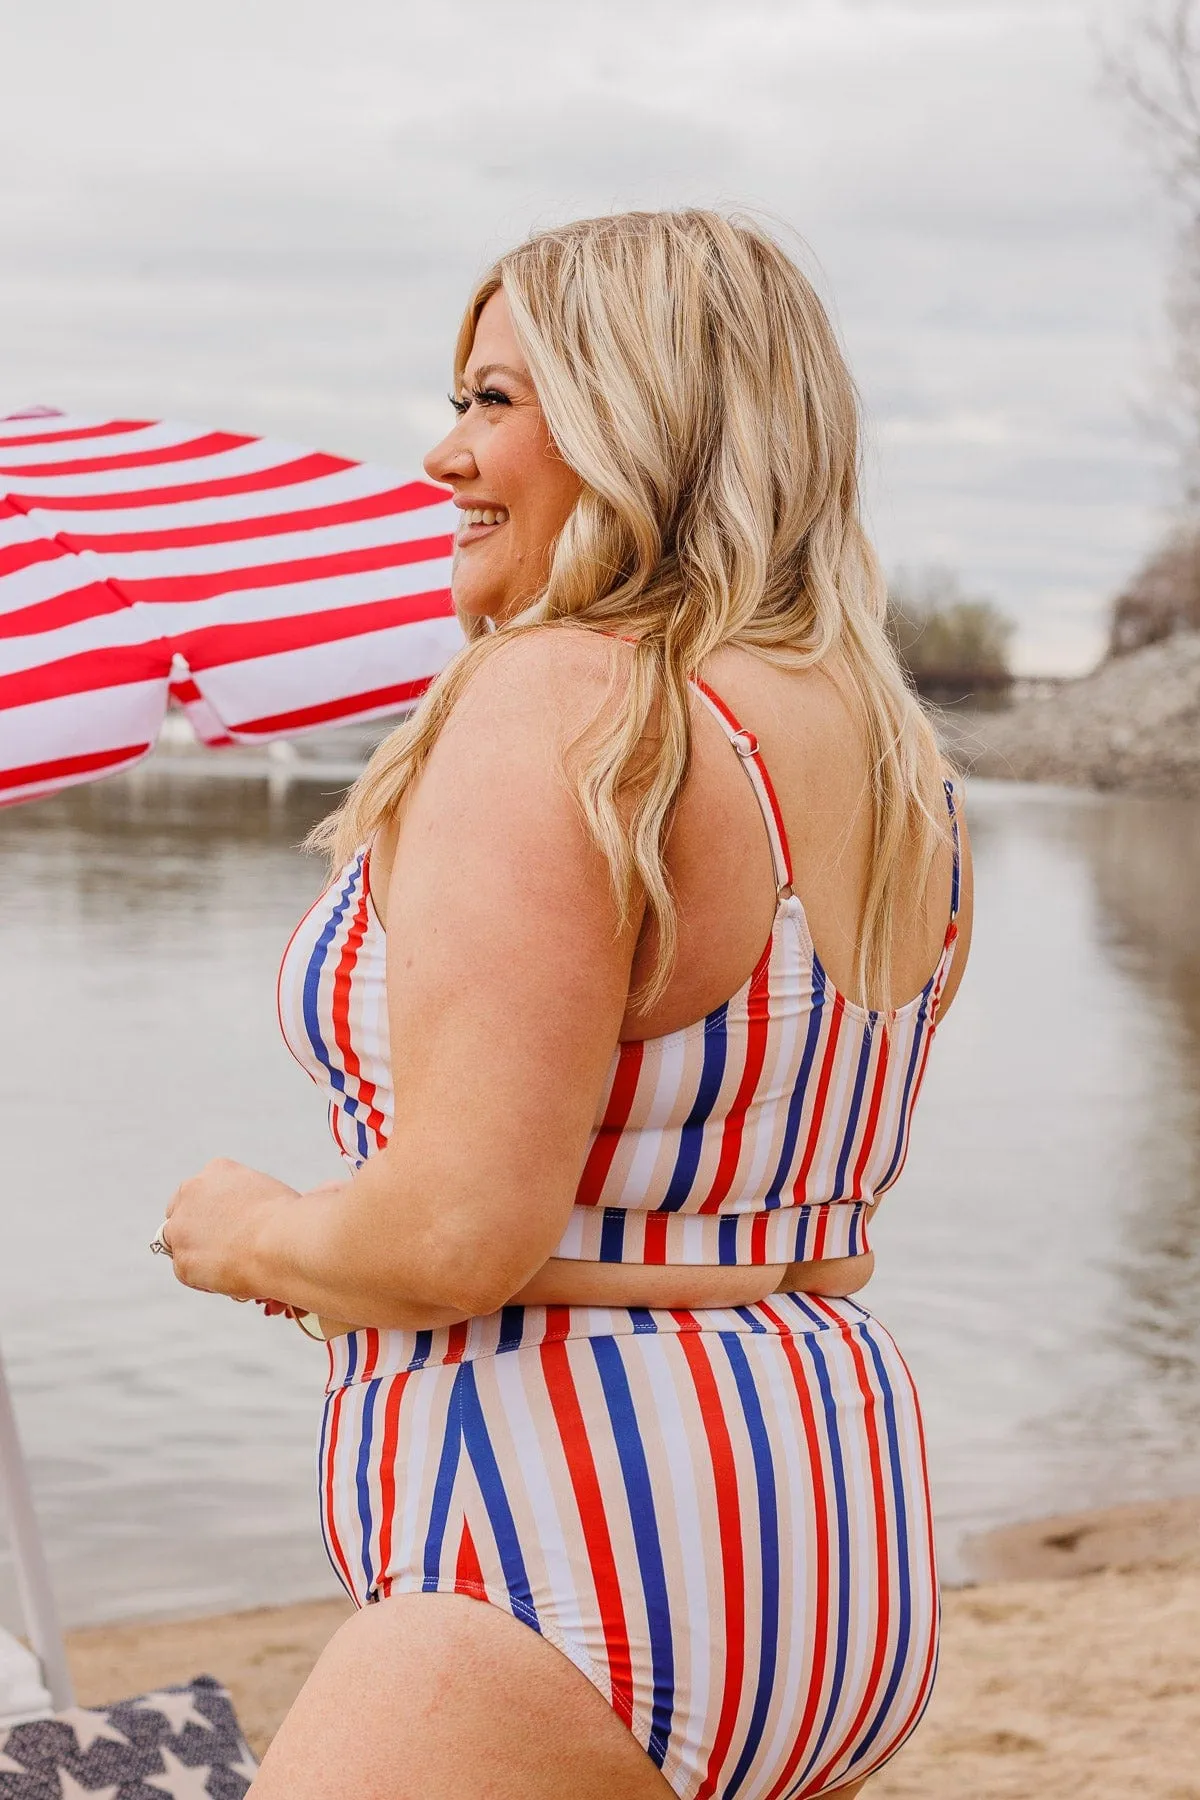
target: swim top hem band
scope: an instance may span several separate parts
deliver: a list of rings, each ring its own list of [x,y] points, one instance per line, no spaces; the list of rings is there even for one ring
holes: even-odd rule
[[[721,1266],[778,1264],[864,1255],[868,1252],[867,1225],[870,1205],[863,1201],[800,1204],[753,1212],[702,1214],[584,1206],[575,1206],[554,1256],[562,1260],[659,1265]]]

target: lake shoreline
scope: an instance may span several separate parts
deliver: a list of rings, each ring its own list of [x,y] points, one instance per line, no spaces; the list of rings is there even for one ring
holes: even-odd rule
[[[1145,795],[1200,796],[1200,632],[1183,632],[1166,641],[1106,661],[1091,675],[1034,693],[1001,710],[932,708],[933,717],[947,755],[967,775]]]
[[[302,1187],[335,1172],[324,1114],[278,1037],[274,986],[279,954],[323,877],[295,848],[329,799],[323,781],[198,778],[222,759],[194,757],[196,779],[147,770],[5,815],[2,886],[26,924],[5,995],[21,1068],[4,1095],[13,1191],[37,1193],[39,1205],[9,1208],[0,1279],[5,1348],[55,1574],[72,1624],[214,1616],[336,1592],[316,1529],[312,1468],[323,1383],[320,1351],[291,1327],[181,1290],[145,1248],[168,1192],[212,1154],[231,1155]],[[901,1345],[922,1391],[950,1579],[962,1578],[962,1537],[994,1524],[1134,1494],[1200,1493],[1200,1362],[1195,1355],[1195,1281],[1200,1259],[1200,970],[1194,908],[1200,873],[1196,802],[1147,801],[980,781],[971,794],[981,916],[971,975],[929,1076],[903,1186],[882,1211],[871,1308]],[[10,1564],[0,1545],[0,1616],[19,1617]],[[61,1130],[61,1092],[77,1095],[72,1131]],[[211,1659],[180,1655],[185,1676]]]
[[[1037,1792],[1087,1792],[1092,1800],[1123,1800],[1131,1792],[1165,1800],[1192,1791],[1177,1785],[1200,1736],[1200,1503],[1200,1497],[1109,1508],[1001,1528],[974,1540],[972,1565],[997,1572],[989,1579],[944,1591],[945,1625],[940,1677],[928,1717],[909,1745],[871,1783],[870,1800],[956,1800],[965,1792],[980,1800]],[[67,1643],[82,1705],[94,1705],[209,1672],[228,1685],[251,1745],[261,1755],[320,1651],[353,1609],[336,1598],[194,1619],[126,1623],[71,1632]]]

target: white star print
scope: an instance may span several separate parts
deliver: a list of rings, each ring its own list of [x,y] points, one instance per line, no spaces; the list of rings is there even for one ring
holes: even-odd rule
[[[258,1766],[248,1746],[244,1742],[240,1748],[239,1760],[229,1765],[230,1771],[242,1777],[248,1782],[252,1782],[258,1771]]]
[[[61,1787],[61,1800],[118,1800],[119,1788],[114,1785],[100,1790],[83,1788],[66,1770],[58,1770]]]
[[[164,1763],[164,1774],[157,1776],[143,1776],[143,1781],[148,1785],[156,1788],[176,1800],[211,1800],[208,1779],[212,1768],[204,1766],[190,1767],[184,1764],[167,1747],[162,1747],[160,1752]]]
[[[126,1746],[130,1741],[115,1728],[102,1712],[78,1707],[74,1707],[57,1714],[58,1721],[71,1727],[75,1734],[79,1750],[84,1755],[97,1739],[109,1740]]]
[[[198,1710],[191,1689],[170,1691],[154,1691],[135,1703],[138,1709],[157,1712],[167,1719],[173,1735],[178,1735],[189,1722],[210,1730],[215,1729],[211,1721]]]
[[[2,1751],[0,1751],[0,1773],[15,1773],[22,1774],[27,1772],[22,1766]]]

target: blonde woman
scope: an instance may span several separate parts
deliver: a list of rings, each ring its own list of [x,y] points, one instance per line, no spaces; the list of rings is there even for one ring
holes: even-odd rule
[[[253,1784],[255,1800],[483,1800],[775,1800],[853,1795],[915,1728],[934,1679],[938,1610],[921,1423],[910,1377],[889,1335],[852,1297],[871,1276],[867,1224],[900,1168],[934,1030],[962,975],[971,891],[955,791],[883,633],[884,586],[858,514],[856,395],[821,303],[791,259],[755,226],[691,210],[590,220],[540,235],[503,258],[472,296],[455,355],[454,426],[426,463],[462,511],[452,587],[470,642],[383,747],[324,832],[338,872],[294,936],[280,974],[281,1017],[289,1044],[328,1097],[334,1134],[354,1173],[340,1190],[302,1195],[240,1165],[216,1162],[177,1192],[166,1229],[181,1280],[240,1298],[267,1294],[324,1320],[332,1368],[322,1438],[321,1508],[332,1562],[360,1609],[323,1654]]]

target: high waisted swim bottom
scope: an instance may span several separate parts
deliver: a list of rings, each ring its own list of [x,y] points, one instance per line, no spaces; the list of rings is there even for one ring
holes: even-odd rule
[[[321,1443],[323,1523],[331,1561],[358,1604],[416,1591],[467,1594],[505,1610],[553,1642],[605,1696],[682,1799],[808,1800],[877,1769],[911,1733],[929,1698],[936,1660],[938,1606],[922,1428],[911,1378],[889,1334],[855,1301],[777,1295],[756,1306],[695,1312],[520,1306],[435,1333],[359,1331],[330,1344],[332,1371]]]

